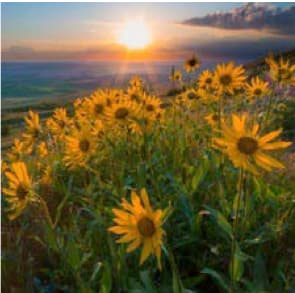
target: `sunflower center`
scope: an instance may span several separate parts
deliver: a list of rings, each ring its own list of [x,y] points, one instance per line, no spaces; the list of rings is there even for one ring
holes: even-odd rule
[[[80,141],[79,146],[80,150],[85,153],[89,150],[90,146],[90,142],[86,139],[84,139]]]
[[[253,154],[258,148],[258,144],[257,140],[251,137],[241,137],[238,141],[237,146],[240,152],[245,153],[243,154],[249,155]]]
[[[278,71],[279,78],[282,79],[289,79],[292,75],[290,71],[285,68],[280,68]]]
[[[211,84],[212,82],[212,77],[211,79],[210,77],[206,79],[205,82],[207,84]]]
[[[146,106],[146,110],[149,111],[154,111],[155,107],[151,104],[149,104]]]
[[[155,226],[153,221],[147,217],[144,217],[140,219],[137,224],[138,228],[139,231],[142,236],[147,237],[151,237],[155,232],[156,231]]]
[[[57,122],[60,128],[63,129],[66,125],[65,121],[61,120],[58,120]]]
[[[16,191],[16,195],[20,200],[24,200],[27,196],[28,194],[28,190],[23,184],[19,184]]]
[[[104,108],[102,104],[96,104],[94,110],[96,114],[101,114],[103,112],[103,108]]]
[[[220,83],[226,86],[227,85],[228,85],[232,82],[232,78],[229,74],[225,74],[221,76],[220,79]]]
[[[127,108],[123,107],[119,108],[118,108],[115,113],[115,118],[120,119],[124,119],[128,116],[129,112]]]
[[[140,100],[140,96],[136,94],[131,94],[130,98],[133,102],[134,101],[138,102]]]
[[[195,59],[190,59],[188,62],[189,66],[193,67],[197,64],[197,60]]]
[[[219,119],[219,115],[217,114],[213,114],[212,116],[212,120],[215,121],[217,121]]]
[[[262,90],[259,88],[257,88],[256,90],[255,88],[254,95],[258,96],[262,94]]]
[[[32,137],[34,138],[38,138],[40,134],[40,133],[39,129],[35,128],[34,130],[33,128]]]
[[[199,98],[197,94],[193,92],[191,92],[187,94],[187,98],[190,100],[197,99]]]

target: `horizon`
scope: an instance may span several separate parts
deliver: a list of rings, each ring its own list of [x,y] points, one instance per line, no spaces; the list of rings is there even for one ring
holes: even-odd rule
[[[270,51],[274,53],[288,51],[295,48],[295,7],[293,3],[252,3],[248,4],[240,3],[109,3],[3,3],[1,11],[2,21],[2,62],[102,62],[106,61],[123,62],[143,62],[180,61],[194,54],[203,59],[214,59],[218,60],[223,58],[240,59],[258,59]]]

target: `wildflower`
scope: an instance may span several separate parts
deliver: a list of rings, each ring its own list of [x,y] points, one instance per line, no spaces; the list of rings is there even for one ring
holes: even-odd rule
[[[65,137],[66,146],[64,159],[65,165],[71,169],[78,167],[84,167],[87,163],[95,151],[97,145],[96,138],[93,134],[92,129],[87,125],[82,125],[79,129],[75,128],[71,134]]]
[[[246,127],[247,114],[244,114],[241,118],[236,115],[232,115],[232,126],[228,126],[223,120],[221,127],[221,138],[214,138],[217,147],[227,154],[235,166],[236,167],[241,167],[254,173],[258,172],[253,164],[253,160],[258,166],[270,172],[273,168],[280,169],[285,168],[282,164],[273,158],[264,153],[264,151],[285,148],[292,144],[291,143],[282,141],[276,142],[270,142],[274,139],[279,136],[283,129],[273,131],[263,136],[258,135],[259,126],[256,122],[252,128],[252,129]]]
[[[220,93],[225,93],[234,94],[234,91],[241,88],[246,77],[245,78],[244,70],[241,66],[235,67],[234,63],[232,62],[231,62],[226,65],[227,64],[218,64],[214,73],[213,82],[218,91],[222,92]]]
[[[95,119],[100,118],[102,118],[104,114],[104,112],[108,104],[108,102],[107,98],[108,98],[103,91],[96,91],[90,98],[86,99],[86,102],[85,102],[87,106],[85,108],[86,111],[85,116],[89,116],[88,114]]]
[[[145,189],[142,189],[140,193],[140,197],[133,191],[131,195],[131,203],[128,203],[124,198],[122,201],[122,209],[114,209],[112,210],[116,217],[113,221],[117,224],[110,228],[109,231],[116,234],[122,235],[122,237],[116,241],[119,243],[130,243],[127,249],[127,252],[131,252],[137,248],[142,244],[143,246],[140,259],[140,265],[152,254],[156,255],[159,269],[161,269],[161,264],[160,260],[161,256],[161,249],[163,232],[162,227],[162,221],[163,211],[159,209],[155,211],[151,208],[148,195]]]
[[[129,82],[130,87],[133,88],[142,88],[143,84],[143,80],[139,77],[138,76],[134,76]]]
[[[176,69],[172,68],[171,74],[169,78],[172,81],[176,82],[180,82],[182,79],[182,75],[180,71],[178,70],[174,70]]]
[[[143,114],[144,116],[154,120],[155,119],[157,118],[157,114],[162,111],[161,106],[160,108],[161,102],[161,101],[159,98],[147,95],[145,95],[143,101]]]
[[[20,140],[17,138],[15,138],[14,141],[13,145],[12,145],[10,150],[7,155],[10,161],[14,162],[16,161],[20,161],[22,157],[23,154],[28,154],[28,148],[25,152],[25,147],[24,142]]]
[[[126,100],[122,100],[116,104],[113,104],[105,110],[105,117],[108,122],[112,124],[115,124],[121,126],[129,124],[130,120],[134,119],[139,112],[140,110],[140,106],[135,102],[130,101]]]
[[[37,147],[39,157],[42,158],[46,157],[48,154],[48,150],[45,142],[44,141],[42,142],[38,145],[38,149]]]
[[[138,102],[138,103],[142,101],[144,93],[143,92],[141,88],[135,87],[129,87],[127,90],[127,99],[128,99],[133,102]]]
[[[186,61],[184,66],[186,71],[189,72],[193,72],[199,68],[200,66],[200,62],[196,57],[194,54],[192,57],[187,60]]]
[[[5,174],[8,179],[8,183],[9,187],[7,188],[3,188],[3,192],[5,195],[5,200],[9,203],[8,214],[8,219],[12,220],[18,217],[23,211],[26,207],[28,203],[32,199],[31,189],[32,191],[32,184],[30,176],[28,174],[26,166],[24,162],[15,162],[11,164],[10,171],[6,171]]]
[[[213,83],[213,73],[208,70],[204,70],[200,75],[198,78],[198,84],[200,88],[202,88],[207,89],[211,87]]]
[[[257,98],[265,96],[269,93],[268,84],[268,82],[264,81],[262,81],[259,77],[255,77],[251,79],[250,83],[246,85],[246,89],[247,95],[249,98]]]
[[[207,115],[205,118],[209,125],[214,128],[214,126],[215,128],[219,120],[219,115],[216,111],[216,113],[212,113]]]
[[[291,85],[295,85],[295,75],[294,77],[295,69],[295,64],[291,65],[289,59],[285,60],[281,57],[278,61],[275,61],[273,55],[271,55],[265,59],[266,63],[269,65],[271,78],[275,81],[282,84]]]
[[[64,136],[66,133],[66,129],[71,125],[71,121],[67,115],[66,109],[62,108],[59,108],[55,110],[52,117],[51,117],[46,120],[46,125],[50,132],[54,135],[64,137]]]
[[[41,137],[42,131],[40,123],[39,115],[38,114],[31,111],[29,111],[27,117],[25,117],[26,127],[27,132],[23,134],[23,136],[27,144],[30,146]]]

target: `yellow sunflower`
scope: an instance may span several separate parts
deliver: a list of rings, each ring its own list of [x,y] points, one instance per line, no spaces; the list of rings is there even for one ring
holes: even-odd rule
[[[108,98],[103,91],[96,91],[90,98],[86,99],[87,108],[86,106],[87,111],[86,116],[89,117],[89,116],[95,119],[103,117],[106,106],[107,108],[108,102]]]
[[[190,88],[183,92],[178,99],[181,102],[179,103],[188,107],[194,106],[197,101],[198,101],[202,98],[199,93],[199,90],[196,90],[192,88]]]
[[[131,252],[137,248],[142,244],[143,246],[140,259],[140,265],[151,255],[153,254],[157,257],[158,267],[161,270],[161,251],[162,239],[164,232],[162,228],[162,223],[163,211],[159,209],[155,211],[151,208],[148,195],[145,189],[142,189],[140,193],[140,197],[133,191],[131,195],[131,205],[124,198],[122,202],[122,209],[114,209],[112,210],[116,217],[113,221],[117,224],[110,228],[109,231],[116,234],[122,235],[122,237],[116,241],[119,243],[130,243],[127,249],[127,252]]]
[[[127,97],[125,97],[131,101],[136,102],[141,102],[143,98],[144,93],[143,92],[141,88],[135,87],[128,87],[127,92]]]
[[[242,87],[245,80],[246,79],[245,72],[242,66],[239,66],[235,67],[234,62],[230,62],[227,64],[218,64],[215,70],[213,77],[213,82],[214,86],[218,89],[219,92],[224,93],[234,94],[234,91],[239,89]]]
[[[176,82],[180,82],[182,79],[182,75],[180,71],[179,70],[175,70],[175,68],[172,68],[171,73],[169,77],[170,80]]]
[[[163,110],[161,107],[161,101],[159,98],[152,96],[148,95],[144,95],[143,102],[142,101],[143,109],[143,113],[144,117],[148,117],[150,119],[154,120],[157,118],[157,114],[159,114]]]
[[[255,78],[252,78],[249,84],[246,84],[246,91],[248,98],[254,99],[252,98],[258,98],[266,96],[269,92],[269,90],[268,86],[269,86],[268,82],[262,80],[258,77],[253,77]]]
[[[5,200],[9,203],[9,208],[7,209],[8,213],[8,219],[12,220],[18,217],[23,211],[26,207],[29,201],[34,200],[32,189],[32,184],[30,176],[28,174],[26,166],[24,162],[13,162],[9,168],[9,171],[6,171],[5,174],[8,180],[8,188],[3,188],[3,192],[5,196]]]
[[[216,113],[212,113],[208,114],[205,118],[209,125],[213,128],[217,126],[219,121],[219,115],[216,111]]]
[[[213,81],[213,73],[208,70],[204,70],[200,75],[198,78],[198,84],[200,88],[208,89],[208,88],[212,87]]]
[[[54,135],[63,137],[66,133],[67,127],[70,127],[72,122],[70,118],[67,116],[67,112],[66,109],[62,108],[59,108],[55,110],[52,116],[46,120],[46,125],[50,132]]]
[[[138,76],[134,76],[129,82],[130,87],[135,88],[142,88],[143,84],[143,80]]]
[[[28,150],[29,151],[31,151],[31,148],[29,148],[29,150],[26,148],[24,142],[23,142],[17,138],[15,138],[14,141],[13,145],[12,145],[10,150],[7,154],[8,157],[10,161],[20,161],[23,155],[25,154],[29,154]]]
[[[140,111],[140,107],[138,103],[128,100],[122,100],[117,103],[118,104],[113,104],[105,110],[105,118],[107,122],[115,125],[122,126],[128,125],[139,113]]]
[[[281,57],[278,61],[275,61],[273,55],[271,55],[265,59],[266,63],[269,65],[271,78],[275,81],[279,83],[290,85],[295,85],[295,75],[294,77],[295,69],[295,64],[291,65],[289,59],[285,60]]]
[[[282,130],[273,131],[261,137],[258,133],[259,126],[256,122],[251,129],[247,129],[246,124],[247,116],[245,113],[241,118],[236,115],[232,115],[232,126],[228,126],[223,120],[221,127],[221,138],[214,138],[214,141],[217,147],[227,154],[235,166],[243,168],[257,174],[257,170],[253,164],[254,161],[260,167],[270,172],[274,168],[281,169],[285,167],[282,164],[273,158],[264,153],[264,151],[285,148],[291,145],[291,142],[286,142],[282,141],[276,142],[270,142],[274,139],[279,136]]]
[[[193,72],[199,68],[200,66],[200,62],[194,54],[192,57],[185,61],[184,67],[187,72]]]
[[[48,149],[46,144],[43,140],[38,146],[37,148],[38,152],[38,156],[41,158],[43,158],[47,156],[48,154]]]
[[[95,152],[97,145],[96,136],[94,136],[92,129],[87,125],[80,125],[80,129],[74,129],[71,134],[65,137],[65,142],[66,144],[64,160],[65,164],[68,168],[73,169],[77,167],[84,167],[90,159]]]
[[[38,114],[31,111],[29,111],[27,117],[25,117],[26,127],[26,131],[23,135],[24,138],[26,143],[30,146],[37,140],[40,139],[40,138],[42,134],[42,129],[40,123],[39,115]]]

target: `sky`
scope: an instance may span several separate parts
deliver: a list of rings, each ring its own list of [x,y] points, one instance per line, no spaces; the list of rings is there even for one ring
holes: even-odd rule
[[[295,48],[295,8],[294,3],[273,3],[269,4],[261,3],[155,3],[83,3],[1,3],[1,32],[2,60],[6,61],[75,60],[101,60],[142,59],[159,60],[182,59],[189,55],[196,53],[204,58],[215,58],[232,56],[234,58],[254,58],[262,56],[270,51],[285,51]],[[137,25],[136,20],[143,21],[148,31],[149,41],[143,48],[137,49],[132,48],[121,41],[123,32],[136,41],[143,36],[134,37],[135,32],[129,29],[126,33],[126,23],[131,21]]]

